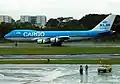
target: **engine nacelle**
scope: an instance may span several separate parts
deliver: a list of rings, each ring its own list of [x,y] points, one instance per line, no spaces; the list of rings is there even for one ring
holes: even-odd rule
[[[42,44],[47,42],[44,40],[46,39],[38,39],[37,42],[38,43]]]
[[[57,38],[50,38],[50,41],[53,43],[58,42],[60,40]]]

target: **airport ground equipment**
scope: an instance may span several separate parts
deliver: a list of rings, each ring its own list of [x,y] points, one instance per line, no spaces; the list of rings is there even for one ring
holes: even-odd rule
[[[98,70],[98,73],[105,73],[113,71],[112,70],[112,66],[110,65],[100,65],[97,70]]]

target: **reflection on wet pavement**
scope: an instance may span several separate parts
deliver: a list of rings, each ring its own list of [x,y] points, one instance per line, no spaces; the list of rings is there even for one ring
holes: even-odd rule
[[[98,65],[88,65],[88,72],[85,72],[85,65],[83,65],[83,75],[80,75],[79,70],[79,64],[75,65],[76,64],[61,64],[63,65],[55,64],[28,64],[30,65],[24,64],[26,65],[20,64],[3,64],[5,65],[0,65],[0,83],[3,84],[102,84],[119,84],[120,80],[120,65],[112,65],[113,69],[111,73],[100,73],[99,75],[97,71]]]

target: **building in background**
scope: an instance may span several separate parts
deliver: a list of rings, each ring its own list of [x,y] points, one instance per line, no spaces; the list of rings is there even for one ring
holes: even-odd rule
[[[46,16],[31,16],[27,15],[24,15],[20,16],[20,22],[23,23],[27,22],[38,26],[44,26],[45,25],[47,20]]]
[[[11,23],[14,22],[13,18],[10,16],[4,15],[0,15],[0,24],[3,22],[7,23]]]
[[[27,16],[20,16],[20,22],[25,23],[26,22],[30,22],[30,17],[26,15]]]

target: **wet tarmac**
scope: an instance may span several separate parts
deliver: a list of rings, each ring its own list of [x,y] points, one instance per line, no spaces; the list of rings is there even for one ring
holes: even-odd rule
[[[72,64],[65,64],[61,65],[57,64],[25,64],[6,64],[2,65],[1,63],[0,68],[0,84],[119,84],[120,82],[120,65],[112,65],[113,69],[111,73],[106,73],[98,74],[97,71],[98,65],[92,65],[88,64],[88,73],[83,72],[83,75],[80,75],[79,70],[79,64],[75,65],[77,64],[70,65]],[[85,66],[86,65],[83,65],[83,69]]]

